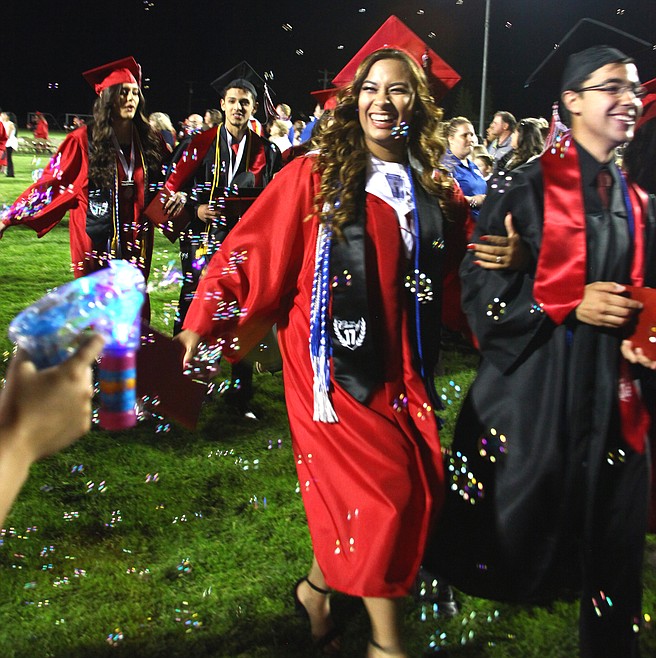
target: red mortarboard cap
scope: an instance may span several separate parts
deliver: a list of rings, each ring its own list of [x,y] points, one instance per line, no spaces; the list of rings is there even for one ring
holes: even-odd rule
[[[337,95],[340,89],[334,88],[327,88],[329,89],[318,90],[310,92],[311,94],[321,106],[325,110],[331,110],[335,108],[337,104]]]
[[[639,129],[643,124],[651,120],[656,119],[656,78],[655,78],[643,84],[647,88],[648,95],[643,100],[643,111],[641,116],[636,123],[635,130]]]
[[[412,57],[416,62],[426,73],[431,89],[436,101],[440,100],[461,78],[458,73],[454,70],[431,49],[397,17],[392,15],[385,22],[372,36],[332,81],[337,87],[344,86],[352,82],[359,65],[368,55],[379,49],[387,47],[402,50]]]
[[[129,83],[141,85],[141,67],[133,57],[127,57],[86,71],[82,74],[84,78],[94,89],[96,94],[100,94],[104,89],[117,84]]]

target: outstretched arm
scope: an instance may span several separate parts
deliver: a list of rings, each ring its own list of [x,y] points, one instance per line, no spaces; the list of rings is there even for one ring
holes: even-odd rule
[[[38,371],[25,352],[20,351],[11,363],[7,372],[5,389],[0,393],[0,525],[2,524],[16,496],[27,477],[31,464],[66,447],[89,430],[91,423],[91,400],[93,391],[91,366],[103,348],[103,339],[96,334],[80,346],[77,352],[60,365]]]

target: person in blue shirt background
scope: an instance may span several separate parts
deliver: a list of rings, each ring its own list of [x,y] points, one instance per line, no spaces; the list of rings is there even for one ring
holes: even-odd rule
[[[485,199],[487,188],[486,182],[481,172],[471,158],[473,147],[477,142],[472,123],[465,117],[459,116],[450,120],[446,127],[446,136],[448,143],[448,149],[442,161],[459,184],[471,209],[471,218],[475,223],[478,219],[481,206]]]

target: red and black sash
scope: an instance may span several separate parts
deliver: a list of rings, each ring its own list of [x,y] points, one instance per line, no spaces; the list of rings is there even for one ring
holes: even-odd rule
[[[540,158],[544,185],[544,218],[542,239],[532,295],[547,315],[557,324],[562,324],[568,316],[582,302],[586,280],[587,251],[586,234],[586,218],[577,148],[568,140],[563,149],[551,149]],[[642,453],[645,448],[645,437],[649,427],[649,418],[630,375],[628,361],[621,359],[618,397],[624,436],[628,444],[637,452]],[[644,192],[633,185],[626,185],[627,195],[631,207],[626,210],[633,219],[633,260],[631,270],[631,283],[642,287],[644,274],[644,235],[647,198]]]

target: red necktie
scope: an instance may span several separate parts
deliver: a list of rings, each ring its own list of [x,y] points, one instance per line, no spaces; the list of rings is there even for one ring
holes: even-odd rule
[[[609,192],[613,182],[611,175],[607,168],[603,168],[598,171],[596,182],[596,186],[603,209],[608,210],[609,208],[610,192]]]
[[[234,168],[236,161],[239,149],[239,143],[232,143],[231,146],[233,152],[232,155],[232,164]]]

